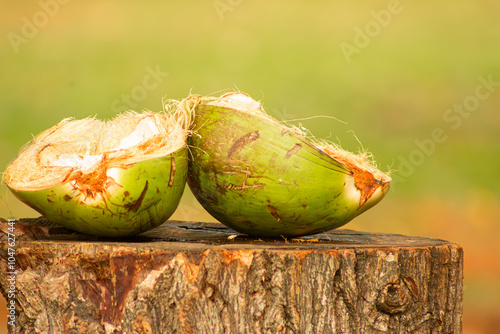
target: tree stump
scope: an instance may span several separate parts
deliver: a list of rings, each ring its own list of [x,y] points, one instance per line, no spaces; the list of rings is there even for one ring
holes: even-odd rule
[[[343,229],[296,239],[261,239],[248,237],[216,223],[170,221],[159,227],[133,238],[112,240],[79,234],[53,224],[43,218],[18,220],[13,224],[0,219],[1,241],[0,285],[8,305],[15,305],[9,331],[13,333],[296,333],[462,333],[463,252],[461,246],[443,240],[388,234],[374,234]],[[16,241],[8,240],[9,227],[14,227]],[[10,266],[15,257],[15,272]]]

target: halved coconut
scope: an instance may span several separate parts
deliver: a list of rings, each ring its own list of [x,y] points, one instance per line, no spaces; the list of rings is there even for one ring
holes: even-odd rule
[[[82,233],[103,236],[131,236],[155,227],[166,221],[177,207],[185,186],[188,164],[186,143],[188,114],[173,114],[146,112],[142,114],[131,112],[105,122],[92,118],[80,120],[66,119],[37,136],[22,148],[18,155],[8,166],[3,176],[3,181],[19,199],[39,212],[51,221]]]
[[[193,125],[193,134],[190,138],[192,155],[188,176],[188,183],[193,193],[205,209],[220,222],[238,231],[254,236],[297,236],[317,233],[340,227],[381,200],[388,191],[391,178],[369,163],[364,155],[356,155],[329,144],[308,139],[305,133],[297,129],[286,126],[266,114],[259,103],[242,92],[225,94],[219,98],[202,98],[196,95],[188,98],[196,113]]]

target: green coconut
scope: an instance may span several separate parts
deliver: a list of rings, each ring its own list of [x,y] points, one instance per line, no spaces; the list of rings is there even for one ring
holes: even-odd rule
[[[219,98],[203,98],[191,95],[184,104],[195,108],[195,117],[190,138],[191,156],[187,182],[192,192],[205,209],[220,222],[236,230],[249,235],[267,237],[308,235],[337,228],[345,224],[380,201],[388,191],[391,178],[382,172],[363,154],[357,155],[343,150],[337,146],[311,139],[301,130],[284,125],[266,114],[260,104],[241,92],[225,94]]]
[[[37,136],[23,147],[17,156],[8,166],[3,176],[3,181],[18,198],[53,222],[82,233],[101,236],[117,237],[132,236],[160,225],[170,217],[178,205],[185,186],[188,166],[188,158],[186,142],[189,115],[178,113],[129,112],[106,122],[93,118],[78,120],[66,119]]]

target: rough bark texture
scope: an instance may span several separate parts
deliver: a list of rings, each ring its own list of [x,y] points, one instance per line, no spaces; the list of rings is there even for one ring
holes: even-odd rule
[[[239,235],[235,238],[229,237],[237,233],[219,224],[172,221],[135,238],[112,240],[76,234],[40,218],[17,221],[15,226],[16,242],[16,326],[8,329],[13,333],[305,333],[462,333],[463,250],[459,245],[441,240],[340,230],[299,239],[258,239]],[[0,278],[2,292],[7,299],[8,225],[1,219]]]

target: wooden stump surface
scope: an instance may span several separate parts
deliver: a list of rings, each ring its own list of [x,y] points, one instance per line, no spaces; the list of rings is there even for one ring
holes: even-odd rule
[[[296,239],[263,239],[248,237],[216,223],[170,221],[155,229],[128,239],[107,239],[79,234],[40,218],[17,220],[15,226],[15,246],[8,241],[9,226],[7,221],[0,219],[0,287],[5,298],[16,305],[15,326],[8,326],[11,333],[333,333],[462,333],[463,250],[458,244],[442,240],[390,234],[375,234],[342,229]],[[7,267],[15,249],[16,274]],[[12,276],[15,282],[15,298],[8,298],[11,288]]]

